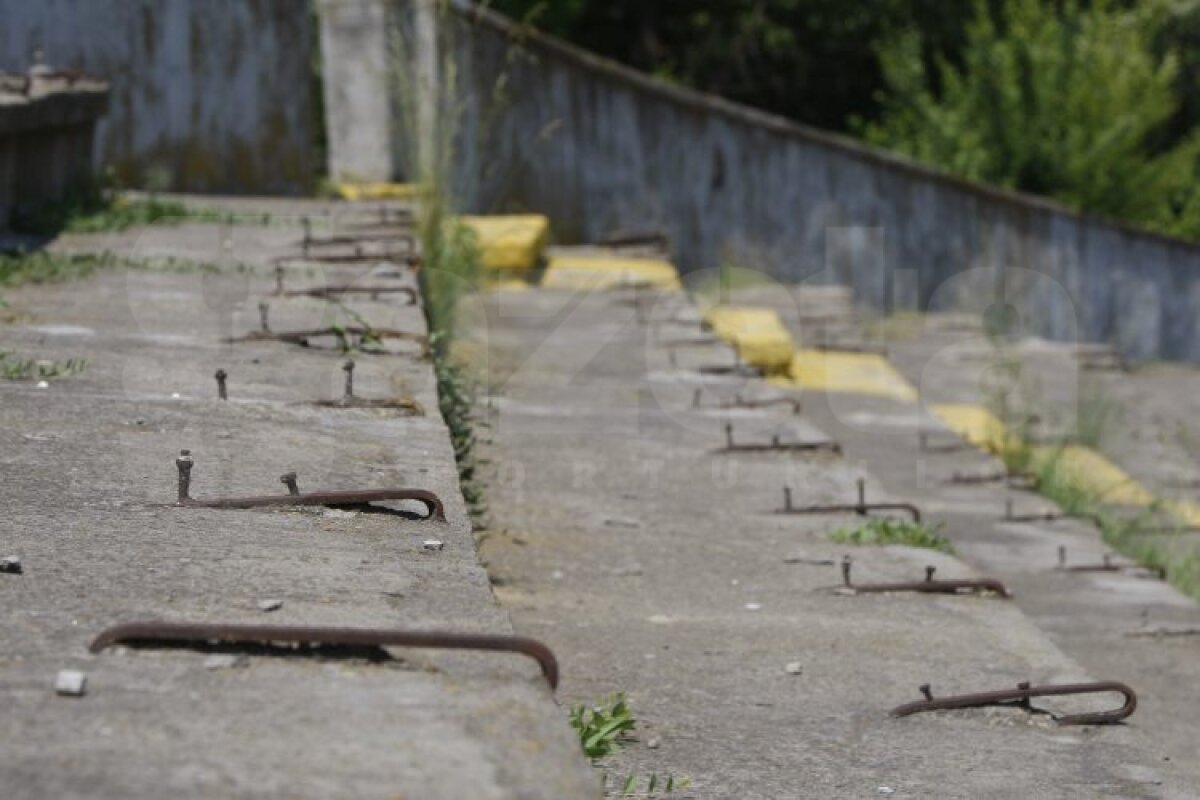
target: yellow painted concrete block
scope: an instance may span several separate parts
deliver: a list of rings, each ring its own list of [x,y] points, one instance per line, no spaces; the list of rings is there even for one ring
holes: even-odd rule
[[[742,360],[761,369],[768,374],[786,373],[792,361],[795,345],[790,334],[784,326],[776,311],[772,309],[729,306],[715,306],[705,314],[704,321],[721,338],[734,346]]]
[[[529,281],[521,277],[514,277],[501,273],[497,273],[494,277],[488,276],[483,279],[484,288],[489,291],[525,291],[530,290],[532,286]]]
[[[966,404],[938,404],[931,407],[931,412],[948,427],[970,444],[993,454],[1001,453],[1010,441],[1007,427],[987,409],[981,406]]]
[[[511,272],[528,272],[536,266],[549,237],[549,220],[545,215],[463,216],[460,221],[477,235],[481,254],[482,265],[485,270],[499,270]]]
[[[1055,446],[1051,445],[1038,445],[1031,448],[1029,472],[1035,475],[1053,460],[1060,479],[1103,502],[1119,505],[1149,507],[1155,500],[1152,494],[1115,464],[1093,449],[1080,445]],[[931,412],[970,444],[992,453],[999,453],[1007,446],[1020,445],[1020,440],[1012,434],[1000,420],[984,407],[975,405],[940,404],[932,406]],[[1177,517],[1189,511],[1178,503],[1179,509],[1170,509]],[[1200,508],[1193,508],[1196,518],[1200,520]]]
[[[877,354],[835,351],[803,350],[795,352],[790,364],[789,375],[792,383],[806,390],[869,395],[887,397],[907,402],[914,402],[919,394],[891,365],[885,358]]]
[[[658,259],[612,257],[595,254],[583,255],[560,255],[551,257],[541,283],[543,287],[582,291],[611,289],[627,286],[646,286],[662,289],[680,289],[682,285],[678,272],[672,264]]]
[[[417,184],[405,183],[373,182],[343,182],[335,184],[335,190],[342,198],[353,201],[358,200],[373,200],[394,199],[407,200],[415,198],[417,193]]]
[[[1152,494],[1132,477],[1095,450],[1081,445],[1069,445],[1062,448],[1048,445],[1033,447],[1032,470],[1034,474],[1051,459],[1056,459],[1056,467],[1065,482],[1076,487],[1103,502],[1112,504],[1142,507],[1150,506],[1155,500]]]

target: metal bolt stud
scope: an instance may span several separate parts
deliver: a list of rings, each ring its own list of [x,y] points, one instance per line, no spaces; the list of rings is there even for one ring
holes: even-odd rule
[[[277,265],[275,268],[275,278],[276,282],[275,291],[275,295],[283,295],[285,292],[284,282],[285,270],[282,265]]]
[[[1011,498],[1007,498],[1005,502],[1005,520],[1013,520],[1013,502]],[[1065,552],[1066,549],[1060,548],[1060,553]]]
[[[219,400],[227,400],[227,384],[226,386],[227,373],[222,369],[218,369],[214,376],[217,382]]]
[[[919,690],[927,701],[933,701],[933,696],[930,684],[924,684],[919,687]]]
[[[931,582],[936,571],[936,567],[928,564],[925,568],[925,579],[927,582]]]
[[[792,508],[792,490],[790,486],[783,487],[784,499],[784,510],[789,512]]]
[[[269,305],[265,302],[261,302],[258,304],[258,308],[260,315],[260,325],[263,333],[269,333]]]
[[[303,233],[302,248],[303,255],[307,257],[309,253],[309,249],[312,241],[311,230],[311,221],[306,215],[302,220]]]
[[[280,482],[286,486],[290,495],[295,496],[300,494],[297,481],[297,473],[293,472],[289,472],[280,477]]]
[[[843,557],[841,564],[841,568],[844,585],[847,587],[851,587],[851,566],[852,562],[850,556],[847,555]]]
[[[1060,545],[1058,548],[1058,564],[1060,568],[1065,567],[1066,563],[1066,547]]]
[[[694,408],[699,408],[702,394],[702,388],[696,388],[693,393],[692,406]]]
[[[734,449],[733,428],[732,423],[726,422],[724,425],[724,430],[726,438],[727,448]]]
[[[182,504],[190,500],[190,479],[191,473],[194,463],[189,450],[183,449],[176,461],[178,473],[178,503]]]
[[[858,505],[860,514],[865,514],[866,499],[865,490],[866,484],[865,479],[859,478],[857,481]]]
[[[353,373],[355,366],[354,360],[348,360],[343,364],[342,368],[345,373],[345,378],[344,395],[347,400],[353,397]]]

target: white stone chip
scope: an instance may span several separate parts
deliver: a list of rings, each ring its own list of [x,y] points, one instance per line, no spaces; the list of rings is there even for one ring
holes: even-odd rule
[[[430,551],[441,551],[444,547],[444,541],[431,539],[423,541],[423,549]]]
[[[798,675],[802,674],[803,667],[801,662],[789,662],[785,667],[785,673],[792,675]]]
[[[265,612],[271,612],[280,609],[283,605],[283,601],[278,599],[266,599],[259,602],[258,605],[259,610]]]
[[[57,675],[55,683],[55,690],[58,695],[79,697],[85,695],[87,678],[83,672],[72,670],[60,670]]]
[[[757,611],[762,609],[762,604],[758,603],[751,602],[744,605],[745,609],[749,611]]]
[[[205,669],[212,670],[228,669],[245,666],[249,663],[249,657],[243,654],[214,654],[205,659],[204,664]]]
[[[42,380],[37,383],[37,388],[42,389],[48,388],[49,385],[47,381]]]

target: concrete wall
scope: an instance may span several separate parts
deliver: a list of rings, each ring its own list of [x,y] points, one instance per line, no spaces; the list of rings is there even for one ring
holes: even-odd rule
[[[170,188],[197,191],[297,192],[311,185],[313,177],[313,111],[310,78],[312,31],[308,0],[0,0],[0,70],[23,71],[30,65],[34,50],[43,50],[45,62],[56,68],[76,68],[112,81],[111,109],[97,130],[97,165],[111,167],[126,184],[137,185],[156,175],[167,178]]]
[[[36,210],[39,205],[61,201],[93,172],[93,145],[96,122],[107,111],[108,85],[100,81],[37,77],[33,80],[0,74],[0,231],[5,230],[15,212]]]
[[[974,185],[844,138],[655,80],[454,0],[453,25],[444,25],[442,45],[455,65],[463,116],[457,157],[460,205],[473,212],[538,210],[551,216],[558,241],[590,240],[614,231],[660,229],[669,234],[678,263],[686,272],[715,267],[724,261],[764,270],[788,282],[836,282],[853,286],[861,302],[883,310],[956,308],[983,311],[998,301],[1016,307],[1028,331],[1056,338],[1114,342],[1129,358],[1200,359],[1200,248],[1076,213],[1048,201]],[[410,31],[414,0],[337,0],[386,7],[391,32]],[[357,108],[348,103],[335,111],[374,126],[387,106],[377,102]],[[415,54],[430,43],[413,40],[406,49]],[[391,175],[404,177],[394,158]],[[342,146],[331,137],[331,153]]]

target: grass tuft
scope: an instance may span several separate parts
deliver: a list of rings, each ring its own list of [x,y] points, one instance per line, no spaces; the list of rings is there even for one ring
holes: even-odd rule
[[[859,546],[864,545],[884,546],[893,545],[901,545],[935,550],[949,554],[954,554],[953,545],[944,537],[938,533],[938,527],[906,520],[883,518],[875,518],[856,528],[841,528],[830,533],[830,539],[834,542]]]

